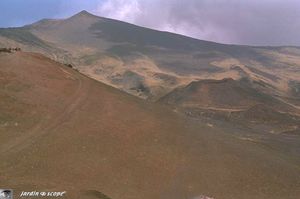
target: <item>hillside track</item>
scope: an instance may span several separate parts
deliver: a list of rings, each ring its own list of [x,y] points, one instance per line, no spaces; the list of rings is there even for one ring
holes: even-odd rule
[[[84,100],[88,94],[88,84],[82,82],[83,76],[75,73],[71,74],[72,73],[66,71],[66,66],[60,65],[61,73],[67,74],[66,78],[71,78],[74,82],[74,87],[76,87],[75,91],[70,97],[67,103],[67,105],[58,112],[53,113],[49,113],[41,118],[39,122],[34,125],[34,126],[21,136],[11,141],[1,145],[0,152],[1,153],[13,152],[17,152],[23,149],[36,141],[40,136],[45,136],[52,131],[58,126],[64,123],[72,114],[84,101]]]

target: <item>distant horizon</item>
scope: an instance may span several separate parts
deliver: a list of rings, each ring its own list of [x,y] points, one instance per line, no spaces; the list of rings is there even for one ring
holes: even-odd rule
[[[268,0],[261,2],[257,0],[240,2],[236,0],[228,2],[221,0],[217,0],[213,2],[206,0],[197,1],[195,0],[187,0],[184,4],[179,0],[167,0],[163,2],[156,0],[151,1],[147,0],[92,0],[87,2],[80,0],[46,0],[42,2],[35,0],[29,0],[25,2],[20,0],[4,0],[0,2],[0,28],[19,27],[31,24],[43,19],[65,19],[78,13],[84,10],[94,15],[125,22],[139,26],[156,30],[173,33],[201,40],[224,44],[238,45],[274,47],[279,46],[287,46],[300,47],[300,39],[298,35],[300,34],[300,3],[295,0],[288,0],[284,2],[277,0]]]

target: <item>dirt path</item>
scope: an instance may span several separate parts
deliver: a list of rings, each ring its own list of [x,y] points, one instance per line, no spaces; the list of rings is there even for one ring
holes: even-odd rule
[[[276,99],[294,108],[298,110],[299,112],[300,110],[300,106],[295,105],[284,100],[280,98],[276,97]]]
[[[77,82],[77,88],[73,95],[70,99],[68,103],[69,105],[65,107],[62,111],[54,115],[54,114],[50,115],[50,114],[44,116],[38,124],[37,124],[31,129],[26,132],[24,132],[23,136],[18,137],[12,141],[6,143],[0,147],[0,153],[14,152],[18,152],[34,143],[38,138],[45,135],[60,125],[67,121],[72,114],[85,100],[88,94],[88,88],[89,86],[87,82],[82,82],[82,77],[78,74],[74,73],[72,74],[64,69],[60,68],[62,73],[66,74],[68,76],[65,78],[70,78]]]
[[[186,105],[183,107],[188,108],[195,108],[195,107],[199,109],[209,110],[216,111],[232,112],[246,111],[245,110],[247,109],[237,108],[226,108],[210,107],[196,106],[190,105]]]

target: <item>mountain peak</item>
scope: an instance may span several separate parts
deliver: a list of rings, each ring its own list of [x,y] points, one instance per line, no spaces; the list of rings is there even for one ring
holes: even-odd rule
[[[96,17],[96,16],[92,14],[85,10],[82,10],[82,11],[74,15],[75,16],[91,16]]]
[[[77,14],[92,14],[88,12],[89,11],[83,10]]]

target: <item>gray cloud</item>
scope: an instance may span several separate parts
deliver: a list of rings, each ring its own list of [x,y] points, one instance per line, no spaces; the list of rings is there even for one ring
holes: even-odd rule
[[[209,40],[224,43],[259,45],[300,45],[300,0],[42,0],[0,0],[0,27],[21,26],[38,20],[44,18],[64,18],[84,9],[102,16],[113,18],[156,29],[174,32],[205,40]]]
[[[100,3],[94,12],[100,15],[126,21],[147,27],[179,33],[205,40],[211,40],[216,42],[242,44],[259,45],[300,45],[300,0],[163,0],[107,0]]]

